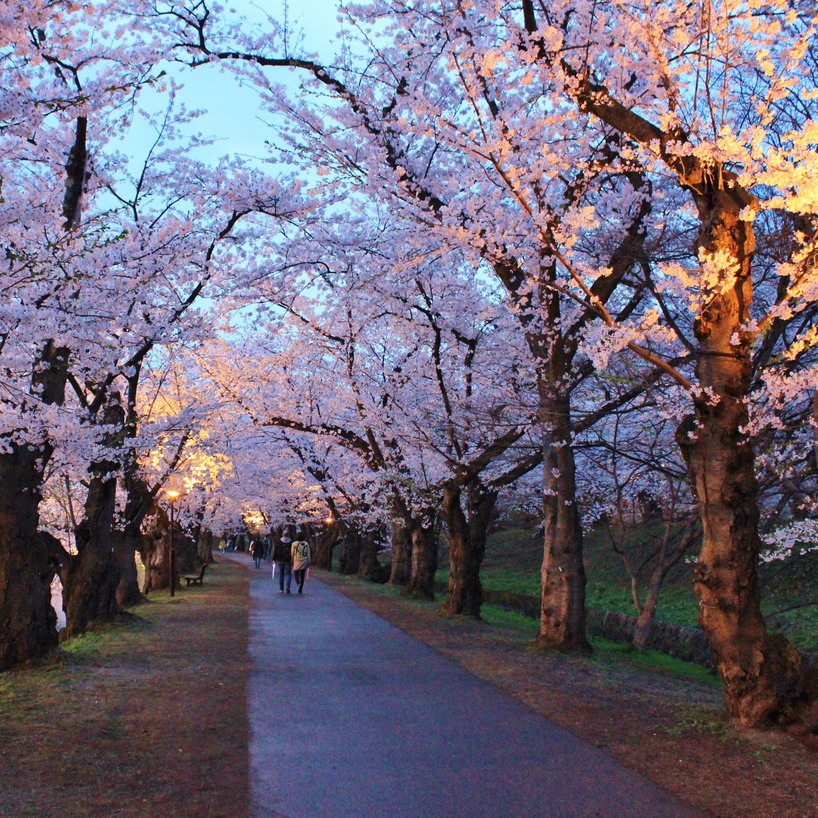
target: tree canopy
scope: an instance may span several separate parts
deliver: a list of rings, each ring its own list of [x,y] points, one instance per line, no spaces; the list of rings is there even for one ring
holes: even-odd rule
[[[305,53],[287,16],[252,24],[202,0],[189,3],[37,3],[0,9],[4,94],[0,103],[0,177],[3,304],[0,308],[0,625],[0,669],[47,649],[57,638],[43,585],[58,566],[66,585],[69,634],[134,597],[132,565],[171,484],[185,493],[177,511],[186,525],[217,534],[333,522],[342,532],[392,546],[391,580],[424,597],[433,595],[439,524],[446,533],[452,562],[445,610],[478,616],[482,595],[479,574],[489,520],[499,509],[534,508],[544,528],[540,645],[587,651],[583,534],[597,521],[639,507],[683,522],[702,531],[694,586],[731,715],[750,725],[807,718],[815,669],[760,615],[759,558],[785,558],[815,544],[818,165],[818,14],[807,0],[603,3],[374,0],[345,6],[334,58]],[[226,72],[255,93],[270,136],[252,156],[219,151],[210,134],[192,135],[198,112],[182,103],[184,81]]]

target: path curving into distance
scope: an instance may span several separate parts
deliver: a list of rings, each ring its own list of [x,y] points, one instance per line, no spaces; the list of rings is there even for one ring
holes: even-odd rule
[[[251,573],[249,711],[252,818],[587,818],[695,818],[701,814],[675,801],[671,796],[636,773],[626,770],[602,751],[582,741],[332,589],[313,576],[307,579],[304,596],[280,594],[267,565],[256,571],[246,555],[230,554],[231,558],[246,562]]]

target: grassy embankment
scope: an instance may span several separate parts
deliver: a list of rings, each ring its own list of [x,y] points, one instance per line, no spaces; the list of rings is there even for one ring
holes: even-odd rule
[[[818,551],[785,563],[761,564],[760,571],[763,597],[762,606],[771,628],[784,632],[795,645],[804,650],[818,650],[818,603],[818,588]],[[525,528],[506,528],[490,535],[481,574],[485,588],[539,596],[542,555],[541,536]],[[630,582],[621,557],[616,554],[604,529],[598,527],[585,538],[586,569],[588,580],[586,591],[588,608],[636,615],[631,597]],[[696,626],[698,608],[692,586],[692,563],[681,561],[669,574],[661,593],[657,616],[659,620],[689,626]],[[635,527],[628,532],[627,547],[638,564],[640,555],[647,553],[662,532],[662,525]],[[436,580],[444,583],[448,581],[448,570],[440,570]],[[445,569],[449,557],[444,552],[441,556],[441,568]],[[644,579],[651,567],[649,562]]]

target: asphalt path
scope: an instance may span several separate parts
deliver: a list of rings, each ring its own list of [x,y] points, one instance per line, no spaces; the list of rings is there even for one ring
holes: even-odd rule
[[[251,814],[253,818],[533,818],[694,818],[698,814],[640,776],[623,768],[604,752],[585,743],[319,581],[315,575],[308,578],[303,594],[280,594],[267,564],[257,571],[245,554],[226,555],[247,564],[251,575],[249,711],[250,739]]]

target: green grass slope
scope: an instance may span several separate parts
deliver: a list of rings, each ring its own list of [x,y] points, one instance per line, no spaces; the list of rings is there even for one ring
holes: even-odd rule
[[[762,592],[762,606],[771,629],[782,631],[801,649],[818,650],[818,551],[781,563],[760,564],[759,570]],[[528,527],[503,527],[490,535],[481,574],[485,588],[539,596],[542,556],[542,536]],[[585,536],[588,608],[613,611],[635,615],[636,610],[631,597],[630,580],[621,557],[614,551],[605,528],[600,525]],[[657,616],[659,620],[687,626],[697,626],[698,606],[693,590],[693,562],[683,560],[670,571],[661,592]],[[627,531],[625,546],[635,565],[653,550],[663,531],[662,524],[634,526]],[[448,554],[441,554],[441,569],[437,576],[438,581],[446,582],[448,578]],[[640,577],[643,590],[653,564],[649,561]]]

